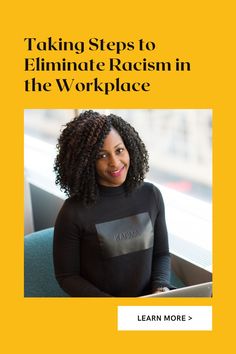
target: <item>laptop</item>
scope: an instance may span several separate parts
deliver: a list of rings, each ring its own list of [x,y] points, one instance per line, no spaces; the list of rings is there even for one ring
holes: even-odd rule
[[[212,297],[212,282],[206,282],[208,283],[203,283],[195,285],[180,288],[168,291],[155,294],[151,294],[143,296],[140,297],[144,298],[148,298],[167,297]]]

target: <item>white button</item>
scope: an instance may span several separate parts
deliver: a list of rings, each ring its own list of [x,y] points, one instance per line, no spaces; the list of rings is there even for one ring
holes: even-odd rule
[[[212,306],[118,306],[118,330],[178,330],[204,330],[211,331],[212,329]]]

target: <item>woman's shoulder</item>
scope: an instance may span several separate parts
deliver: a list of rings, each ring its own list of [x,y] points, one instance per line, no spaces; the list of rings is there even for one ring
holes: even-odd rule
[[[141,187],[140,191],[146,195],[147,197],[154,198],[154,199],[158,205],[163,199],[162,194],[160,190],[155,184],[148,181],[146,181],[141,185],[140,189]]]
[[[142,189],[146,191],[149,191],[154,193],[161,194],[161,193],[158,187],[154,184],[148,181],[144,181],[141,186],[141,190]]]
[[[65,199],[62,207],[67,209],[71,209],[72,207],[72,209],[77,206],[78,208],[79,204],[80,204],[75,196],[71,196],[73,197],[67,197],[69,198]]]
[[[64,202],[60,210],[60,214],[64,216],[74,217],[81,208],[82,207],[81,204],[76,197],[72,196],[64,200]]]

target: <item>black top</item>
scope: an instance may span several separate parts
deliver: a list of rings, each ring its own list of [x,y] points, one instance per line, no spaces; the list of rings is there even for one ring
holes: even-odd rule
[[[122,297],[134,297],[147,294],[159,286],[169,286],[170,268],[170,258],[163,200],[160,192],[154,185],[145,182],[131,194],[126,195],[123,187],[100,187],[99,198],[95,206],[87,207],[82,206],[75,196],[66,200],[57,217],[54,234],[54,267],[57,280],[65,292],[74,297],[103,297],[107,296]]]

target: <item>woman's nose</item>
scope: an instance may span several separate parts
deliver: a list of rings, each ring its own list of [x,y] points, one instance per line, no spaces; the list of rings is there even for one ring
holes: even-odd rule
[[[112,167],[118,167],[119,163],[119,161],[118,156],[114,155],[111,155],[109,159],[109,165]]]

